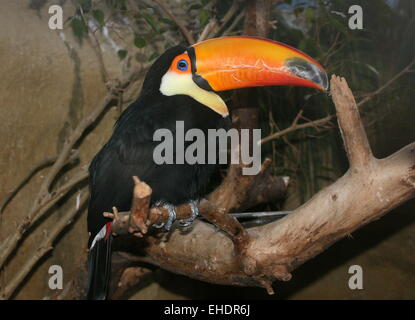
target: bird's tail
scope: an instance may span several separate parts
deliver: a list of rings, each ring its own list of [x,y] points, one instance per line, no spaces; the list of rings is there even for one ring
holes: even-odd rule
[[[111,223],[107,223],[104,227],[95,237],[91,244],[88,259],[88,285],[87,300],[106,300],[109,285],[111,269],[111,248],[112,242],[111,227]]]

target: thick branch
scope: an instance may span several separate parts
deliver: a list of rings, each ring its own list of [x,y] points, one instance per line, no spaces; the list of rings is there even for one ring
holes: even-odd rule
[[[287,281],[291,278],[290,272],[306,261],[312,258],[340,239],[366,224],[380,217],[399,205],[415,196],[415,142],[387,158],[380,160],[372,158],[369,162],[362,161],[362,170],[356,175],[353,167],[342,177],[332,185],[322,190],[293,213],[283,219],[264,226],[251,228],[247,231],[250,241],[247,245],[243,265],[234,248],[234,243],[224,232],[207,223],[196,221],[191,230],[184,233],[178,229],[174,229],[169,233],[160,233],[151,235],[136,242],[137,247],[131,249],[140,253],[139,258],[144,253],[145,262],[154,264],[170,271],[212,283],[244,286],[264,286],[272,294],[271,282],[277,279]],[[371,153],[365,140],[365,135],[356,112],[351,93],[344,81],[334,77],[331,84],[333,89],[333,98],[340,113],[340,127],[345,124],[344,119],[348,119],[353,123],[348,123],[341,129],[344,136],[354,134],[357,142],[348,144],[348,155],[353,158],[352,154],[366,146],[365,152]],[[213,198],[220,203],[225,203],[222,197]],[[262,168],[266,172],[267,161]]]
[[[337,78],[334,74],[331,81],[332,87],[332,96],[337,112],[337,117],[342,136],[351,167],[356,170],[364,169],[373,158],[370,147],[358,110],[354,97],[344,78]]]
[[[232,170],[230,174],[226,177],[221,185],[208,196],[208,200],[202,200],[198,205],[199,213],[209,221],[216,223],[218,218],[224,227],[223,231],[232,234],[238,233],[231,221],[235,219],[225,214],[226,212],[238,210],[244,210],[260,204],[276,201],[284,197],[286,193],[289,179],[286,177],[276,177],[271,175],[269,171],[271,160],[266,158],[259,175],[243,176],[241,170]],[[150,199],[152,192],[148,185],[142,182],[136,177],[134,177],[135,184],[131,209],[129,212],[118,212],[115,207],[113,213],[104,213],[104,216],[114,219],[112,226],[112,233],[119,235],[130,233],[140,237],[147,233],[149,226],[158,225],[167,221],[169,216],[168,210],[164,207],[155,207],[149,208]],[[191,217],[192,211],[191,205],[183,204],[175,208],[177,220],[187,219]],[[214,214],[218,212],[223,212],[222,217],[216,217]]]
[[[356,162],[364,166],[358,175],[353,173],[353,168],[331,186],[322,190],[292,214],[276,222],[260,227],[256,227],[248,230],[251,241],[247,248],[247,263],[251,265],[251,274],[239,266],[232,243],[227,236],[210,225],[199,221],[195,225],[191,233],[182,234],[178,229],[168,235],[168,242],[163,234],[146,238],[145,252],[152,263],[170,271],[213,283],[249,286],[267,286],[275,279],[287,280],[291,278],[290,272],[303,263],[325,250],[328,246],[366,224],[380,217],[399,205],[415,196],[415,142],[387,158],[381,160],[373,159],[369,162]],[[342,131],[344,135],[353,133],[357,142],[351,143],[345,142],[348,147],[348,154],[354,159],[353,153],[367,145],[363,136],[356,136],[365,132],[359,129],[359,118],[353,115],[356,111],[352,104],[342,110],[345,103],[353,101],[345,82],[333,77],[332,84],[334,100],[342,118],[351,120]],[[341,119],[340,126],[345,123]]]
[[[53,249],[53,244],[55,240],[67,226],[71,223],[82,207],[88,198],[88,194],[84,192],[83,195],[79,195],[79,205],[72,208],[63,216],[61,218],[54,226],[51,230],[45,233],[43,241],[39,245],[38,249],[34,251],[34,252],[29,258],[19,269],[14,275],[12,279],[8,282],[5,288],[1,291],[0,295],[0,299],[8,299],[14,292],[18,286],[26,277],[33,268],[44,255]]]

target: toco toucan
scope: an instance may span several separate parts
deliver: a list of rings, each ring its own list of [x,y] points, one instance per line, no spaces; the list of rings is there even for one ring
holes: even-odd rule
[[[111,220],[103,216],[103,212],[111,212],[114,206],[121,211],[128,211],[131,205],[133,185],[132,177],[137,176],[153,189],[151,205],[162,205],[168,207],[170,218],[164,227],[167,231],[175,219],[174,206],[187,202],[192,205],[193,219],[182,221],[182,225],[189,225],[197,214],[196,201],[205,195],[210,178],[215,170],[215,164],[156,164],[153,159],[153,151],[160,142],[153,140],[154,132],[158,129],[168,129],[175,133],[176,121],[183,121],[185,130],[197,128],[207,133],[208,129],[228,128],[230,124],[228,107],[217,92],[233,89],[258,86],[285,85],[305,86],[323,90],[327,89],[328,83],[327,75],[320,64],[302,52],[279,42],[253,37],[240,36],[211,39],[188,47],[178,46],[169,49],[154,62],[147,73],[138,99],[125,110],[117,121],[111,138],[93,159],[89,168],[90,178],[90,196],[88,212],[89,252],[88,266],[89,280],[88,299],[105,299],[107,294],[111,260]]]

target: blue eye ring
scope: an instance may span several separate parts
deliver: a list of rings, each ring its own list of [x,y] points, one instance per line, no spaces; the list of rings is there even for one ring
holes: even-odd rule
[[[186,71],[188,68],[188,62],[186,60],[182,59],[178,61],[177,64],[177,68],[182,71]]]

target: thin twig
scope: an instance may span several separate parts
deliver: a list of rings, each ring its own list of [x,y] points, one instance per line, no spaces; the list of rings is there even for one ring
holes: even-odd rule
[[[192,34],[172,12],[162,1],[158,0],[151,0],[154,2],[173,20],[178,27],[183,36],[189,45],[195,44],[195,40]]]
[[[205,10],[211,10],[216,4],[218,0],[211,0],[202,8]]]
[[[334,114],[321,119],[301,124],[294,124],[287,128],[277,132],[269,136],[262,139],[261,139],[260,143],[262,144],[279,138],[285,135],[294,131],[311,127],[317,127],[328,124],[331,120],[335,118]]]
[[[53,227],[47,234],[46,232],[43,240],[40,244],[38,248],[33,254],[19,269],[14,275],[12,279],[9,281],[4,289],[0,294],[0,299],[7,299],[14,293],[17,288],[26,277],[33,268],[44,255],[53,249],[53,244],[55,240],[68,225],[72,222],[75,217],[80,211],[84,204],[88,198],[88,194],[84,192],[79,203],[82,205],[78,205],[69,210]]]
[[[389,80],[382,86],[375,91],[369,94],[356,105],[359,107],[377,95],[381,93],[388,87],[402,76],[405,74],[410,72],[413,65],[415,65],[415,56],[414,58],[410,64],[409,64],[402,70]]]
[[[104,61],[102,51],[100,44],[96,35],[97,28],[94,30],[91,29],[89,24],[85,16],[81,5],[80,8],[81,17],[83,20],[85,25],[89,31],[88,33],[88,41],[93,49],[97,57],[103,82],[104,82],[104,84],[108,82],[109,78],[109,77]],[[89,35],[92,35],[92,37],[90,36]]]
[[[32,224],[39,220],[43,215],[45,213],[54,205],[60,200],[67,195],[68,191],[72,190],[72,188],[88,178],[89,174],[87,170],[87,166],[85,166],[70,179],[56,190],[51,193],[50,198],[44,201],[40,207],[37,213],[32,220]]]
[[[198,43],[199,42],[203,41],[207,39],[211,31],[215,28],[217,24],[217,20],[214,18],[212,18],[205,26],[198,39]]]
[[[233,21],[229,27],[224,31],[222,35],[225,36],[230,35],[230,34],[242,19],[245,15],[245,10],[242,10],[238,15]]]
[[[39,164],[33,167],[21,181],[16,186],[16,187],[9,192],[7,197],[5,198],[0,206],[0,214],[2,213],[7,206],[24,186],[28,184],[33,176],[40,170],[45,168],[48,166],[53,165],[53,164],[57,159],[57,157],[52,157],[44,160]],[[66,163],[67,164],[71,163],[76,160],[79,159],[79,153],[78,151],[74,151]]]
[[[1,254],[0,257],[0,261],[3,265],[12,252],[16,249],[17,245],[23,237],[26,232],[42,217],[59,201],[66,196],[69,191],[76,185],[84,180],[88,177],[88,173],[86,170],[82,170],[72,178],[66,183],[59,188],[58,190],[54,191],[50,198],[46,199],[42,204],[38,206],[34,212],[36,215],[31,216],[27,216],[17,225],[13,234],[6,238],[7,239],[1,243],[0,250]]]
[[[31,179],[38,171],[47,167],[51,165],[56,161],[57,157],[51,157],[44,160],[43,160],[38,164],[33,167],[24,177],[8,194],[0,206],[0,215],[11,201],[24,185],[26,185]]]
[[[221,34],[221,32],[238,11],[239,7],[238,1],[234,0],[232,4],[221,20],[219,25],[212,29],[208,37],[208,38],[212,38],[216,37]]]

